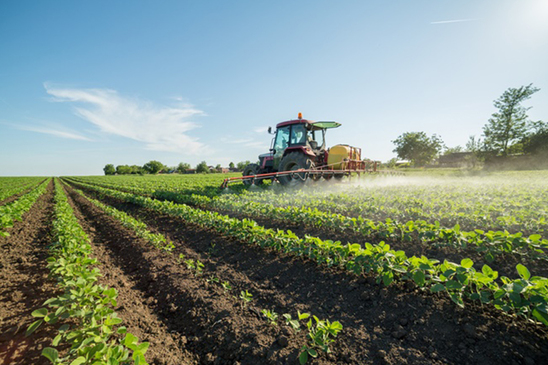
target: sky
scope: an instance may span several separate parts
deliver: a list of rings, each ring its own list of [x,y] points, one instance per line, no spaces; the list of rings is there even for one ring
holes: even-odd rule
[[[405,0],[215,1],[211,0],[175,1],[39,1],[1,0],[0,5],[0,176],[32,176],[101,175],[106,164],[142,165],[153,159],[172,167],[183,161],[194,165],[205,160],[210,166],[255,159],[269,149],[272,137],[266,130],[301,113],[306,120],[335,120],[343,126],[327,131],[327,146],[343,143],[362,148],[362,157],[385,161],[395,156],[393,140],[407,131],[439,135],[448,147],[464,146],[471,135],[479,136],[492,113],[496,112],[493,102],[508,88],[532,84],[540,89],[527,103],[531,120],[548,120],[548,0]]]

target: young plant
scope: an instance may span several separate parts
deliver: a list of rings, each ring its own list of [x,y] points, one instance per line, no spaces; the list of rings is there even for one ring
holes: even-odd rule
[[[277,324],[278,315],[276,312],[265,309],[264,309],[260,312],[269,320],[270,324],[276,326]]]
[[[244,304],[250,303],[252,300],[253,295],[246,290],[245,291],[241,291],[239,298],[243,300],[244,302]]]
[[[317,317],[313,316],[315,322],[315,326],[311,318],[307,323],[309,341],[301,349],[302,353],[298,357],[300,364],[305,364],[308,360],[309,356],[316,358],[318,354],[317,348],[326,353],[331,353],[329,346],[335,339],[343,327],[338,321],[332,322],[328,320],[321,320]]]
[[[311,315],[308,313],[302,313],[299,311],[297,311],[297,318],[293,320],[291,315],[287,313],[283,315],[287,324],[293,328],[293,329],[296,333],[300,331],[300,321],[308,319]]]
[[[222,286],[225,291],[229,291],[232,290],[231,284],[227,281],[225,281],[221,283]]]

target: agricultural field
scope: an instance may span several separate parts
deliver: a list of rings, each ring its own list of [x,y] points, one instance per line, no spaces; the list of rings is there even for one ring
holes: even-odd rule
[[[222,180],[231,175],[82,176],[55,178],[0,178],[0,356],[4,364],[144,364],[542,364],[548,362],[548,173],[539,171],[483,173],[441,172],[413,172],[403,176],[366,176],[359,179],[311,182],[296,190],[274,184],[246,187],[239,183],[220,190]]]

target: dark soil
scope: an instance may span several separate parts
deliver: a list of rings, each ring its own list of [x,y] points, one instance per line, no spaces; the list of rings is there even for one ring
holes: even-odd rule
[[[177,246],[174,255],[161,254],[137,239],[128,237],[123,245],[111,247],[123,270],[131,273],[139,283],[137,289],[151,296],[154,310],[172,330],[187,338],[186,348],[199,356],[201,362],[227,364],[294,363],[300,347],[305,343],[304,330],[296,335],[284,325],[272,327],[256,313],[259,309],[269,309],[279,313],[309,312],[323,319],[339,320],[345,328],[332,346],[333,354],[323,354],[311,363],[429,364],[434,363],[469,364],[515,364],[544,363],[548,362],[548,330],[543,326],[505,315],[495,309],[481,308],[469,303],[464,310],[453,304],[448,298],[419,290],[412,283],[394,284],[386,288],[376,284],[374,278],[353,276],[342,272],[319,267],[309,260],[305,261],[233,240],[183,221],[109,198],[101,198],[102,201],[143,220],[152,231],[162,233]],[[177,264],[176,258],[182,252],[186,258],[198,259],[205,263],[204,276],[229,281],[234,289],[230,294],[237,296],[240,290],[250,290],[254,300],[247,310],[242,309],[238,300],[226,295],[218,285],[205,283],[203,278],[194,278],[185,267]],[[107,238],[125,230],[119,224],[98,211],[81,197],[74,198],[88,220],[103,228]]]
[[[191,364],[198,363],[194,357],[185,350],[186,339],[176,332],[171,332],[168,326],[158,318],[153,309],[155,299],[145,292],[136,289],[141,283],[132,270],[125,270],[123,260],[116,255],[121,254],[118,250],[129,247],[127,242],[131,241],[144,246],[145,244],[124,228],[104,226],[100,223],[103,218],[107,220],[109,225],[116,224],[110,217],[104,216],[98,211],[85,204],[83,211],[101,217],[87,220],[80,210],[82,205],[74,202],[69,196],[69,201],[81,225],[88,235],[93,246],[93,254],[99,263],[98,267],[103,275],[99,283],[117,289],[118,293],[116,313],[123,319],[123,326],[127,327],[129,332],[138,337],[140,341],[147,341],[151,344],[145,356],[151,364]],[[132,261],[134,265],[144,263],[139,261]],[[82,198],[76,197],[79,203]]]
[[[57,294],[57,290],[53,281],[47,277],[49,272],[46,266],[46,260],[48,256],[47,246],[50,242],[49,235],[53,211],[53,186],[50,182],[47,192],[39,198],[30,210],[25,213],[21,222],[16,222],[12,228],[8,229],[9,237],[4,238],[0,237],[0,364],[50,364],[49,360],[41,356],[42,348],[49,346],[56,332],[52,326],[43,326],[30,336],[25,338],[26,329],[36,319],[31,316],[32,311],[42,307],[43,302]]]

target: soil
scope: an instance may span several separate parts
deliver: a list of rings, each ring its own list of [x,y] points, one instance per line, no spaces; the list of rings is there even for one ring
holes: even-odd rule
[[[44,301],[58,294],[57,289],[53,281],[48,278],[49,271],[46,266],[46,260],[48,256],[47,245],[51,242],[49,236],[53,211],[53,186],[50,182],[46,193],[42,195],[28,212],[24,214],[21,222],[15,222],[14,226],[8,229],[9,237],[0,237],[0,364],[50,364],[49,360],[41,356],[42,348],[49,346],[56,333],[53,327],[41,326],[29,337],[25,336],[26,329],[36,319],[31,316],[32,311],[41,308]]]
[[[544,363],[548,362],[548,331],[544,326],[504,314],[497,310],[468,303],[464,309],[458,307],[445,296],[422,291],[410,283],[400,283],[385,287],[378,285],[372,277],[357,277],[336,270],[320,267],[313,262],[292,257],[224,237],[210,230],[130,204],[107,198],[94,197],[144,221],[153,232],[162,233],[172,241],[176,247],[172,255],[163,253],[144,242],[76,193],[70,193],[86,222],[94,228],[116,265],[136,283],[132,288],[135,298],[144,297],[152,310],[171,332],[186,339],[178,344],[197,356],[198,363],[229,364],[276,364],[295,363],[300,347],[306,342],[305,331],[294,333],[280,319],[278,326],[271,326],[260,314],[261,309],[273,310],[279,314],[288,313],[295,317],[297,310],[314,314],[320,318],[340,321],[344,328],[331,346],[332,354],[322,353],[312,364],[428,364],[437,363],[462,364],[521,364]],[[204,274],[196,277],[176,259],[181,254],[204,263]],[[233,290],[225,292],[220,285],[204,280],[212,277],[231,282]],[[237,297],[243,289],[253,294],[253,301],[245,307]]]

